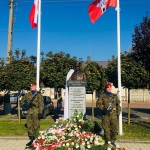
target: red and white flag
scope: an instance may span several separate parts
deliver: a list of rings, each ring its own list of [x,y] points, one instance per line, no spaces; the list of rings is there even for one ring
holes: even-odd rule
[[[32,6],[29,17],[29,21],[32,27],[32,28],[36,28],[37,27],[38,15],[38,2],[39,4],[38,0],[34,0],[34,4]]]
[[[93,3],[89,5],[88,10],[88,14],[89,12],[90,19],[92,23],[95,23],[98,18],[101,17],[102,14],[107,10],[109,6],[116,7],[117,5],[117,0],[94,0],[94,2]]]

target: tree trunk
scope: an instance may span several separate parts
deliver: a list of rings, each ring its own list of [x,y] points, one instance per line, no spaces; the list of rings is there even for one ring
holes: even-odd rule
[[[128,89],[128,125],[130,125],[130,89]]]
[[[92,93],[92,121],[94,121],[94,102],[93,95],[93,91]]]
[[[18,99],[18,116],[19,124],[21,121],[20,108],[20,98],[21,98],[19,94]]]

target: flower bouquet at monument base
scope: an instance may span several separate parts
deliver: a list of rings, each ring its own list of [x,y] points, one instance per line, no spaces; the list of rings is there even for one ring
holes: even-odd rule
[[[32,145],[35,150],[89,150],[87,149],[94,150],[107,150],[107,145],[105,145],[105,142],[102,136],[98,135],[95,133],[94,132],[94,128],[95,124],[93,121],[89,120],[83,120],[83,114],[76,111],[75,110],[74,116],[73,116],[69,119],[67,119],[59,118],[51,127],[44,131],[40,131],[38,136],[37,139],[35,139]]]

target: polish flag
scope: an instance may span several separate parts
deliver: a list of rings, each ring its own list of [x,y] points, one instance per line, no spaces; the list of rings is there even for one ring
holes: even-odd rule
[[[38,0],[34,0],[34,4],[32,6],[29,17],[29,21],[32,27],[32,28],[36,28],[37,27],[38,15]]]
[[[89,12],[90,19],[92,23],[95,23],[98,18],[101,17],[102,14],[107,10],[109,6],[116,7],[117,5],[117,0],[94,0],[94,2],[93,3],[89,5],[88,10],[88,14]]]

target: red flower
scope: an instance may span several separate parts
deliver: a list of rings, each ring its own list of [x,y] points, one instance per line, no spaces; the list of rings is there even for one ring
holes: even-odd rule
[[[43,145],[44,141],[44,139],[40,138],[39,141],[40,139],[40,144]]]
[[[53,150],[56,146],[56,144],[51,145],[48,149],[49,150]]]
[[[38,147],[38,145],[39,145],[37,140],[35,140],[32,144],[33,147]]]
[[[45,150],[46,147],[45,146],[41,146],[39,150]]]
[[[81,126],[82,128],[83,124],[79,122],[78,122],[78,126]]]

